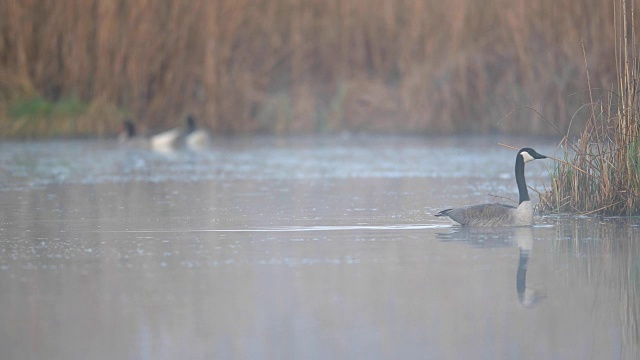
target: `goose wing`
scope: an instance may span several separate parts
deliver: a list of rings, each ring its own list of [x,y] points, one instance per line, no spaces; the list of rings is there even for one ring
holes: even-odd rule
[[[458,208],[447,209],[440,212],[435,216],[446,216],[462,225],[475,226],[482,226],[486,227],[493,226],[501,226],[513,224],[515,207],[507,205],[495,203],[496,204],[486,204],[476,205]]]

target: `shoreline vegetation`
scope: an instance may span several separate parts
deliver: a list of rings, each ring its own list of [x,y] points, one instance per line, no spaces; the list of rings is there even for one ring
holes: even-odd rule
[[[575,134],[599,112],[594,106],[580,106],[608,96],[611,87],[621,70],[611,55],[619,44],[613,20],[617,15],[611,2],[596,0],[505,0],[473,1],[402,0],[382,3],[371,0],[326,1],[322,0],[233,0],[113,1],[83,0],[51,1],[0,1],[0,128],[0,137],[27,138],[50,136],[112,136],[119,130],[123,117],[134,117],[143,131],[158,131],[178,125],[187,113],[193,113],[202,124],[218,134],[272,133],[276,134],[356,132],[425,134],[496,133],[556,135],[545,119],[550,119],[560,131]],[[584,92],[587,60],[590,92]],[[627,15],[632,23],[639,19],[635,12]]]
[[[575,140],[569,135],[565,136],[560,145],[563,150],[564,162],[558,162],[551,174],[551,185],[540,197],[540,210],[561,213],[599,214],[613,216],[628,216],[640,214],[640,59],[636,35],[635,19],[631,16],[638,10],[635,3],[619,0],[615,10],[616,47],[613,53],[616,65],[617,81],[608,92],[599,95],[589,90],[589,101],[585,106],[589,113],[589,117],[583,132]],[[589,79],[592,72],[588,71],[586,75],[589,89],[593,89]],[[590,66],[585,55],[586,68]]]
[[[115,136],[125,117],[135,118],[143,132],[160,130],[179,125],[187,112],[196,115],[204,126],[219,134],[282,134],[355,132],[424,134],[497,133],[564,136],[561,144],[564,159],[552,169],[550,186],[541,193],[539,207],[542,211],[613,215],[640,215],[640,60],[636,29],[640,0],[539,0],[441,1],[427,0],[403,0],[373,4],[373,0],[282,0],[260,1],[238,0],[177,0],[162,2],[73,0],[65,1],[0,1],[0,94],[0,138],[76,137]]]

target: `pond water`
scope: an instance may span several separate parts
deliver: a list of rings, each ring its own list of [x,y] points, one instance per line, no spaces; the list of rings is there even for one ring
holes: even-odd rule
[[[496,145],[500,142],[553,154],[554,142],[533,138],[306,137],[217,139],[210,151],[159,153],[106,141],[1,142],[0,146],[0,348],[5,359],[514,359],[637,359],[640,336],[640,221],[636,219],[537,215],[535,227],[479,230],[460,228],[432,215],[447,207],[517,198],[513,169],[515,152]],[[527,163],[527,184],[540,190],[547,183],[551,160]]]

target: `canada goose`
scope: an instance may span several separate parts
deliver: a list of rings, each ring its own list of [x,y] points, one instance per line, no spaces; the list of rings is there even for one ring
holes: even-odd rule
[[[524,148],[518,151],[515,164],[515,175],[519,193],[519,203],[518,207],[496,203],[494,204],[485,204],[442,210],[434,216],[447,216],[452,220],[464,226],[484,227],[507,226],[524,226],[533,225],[533,208],[528,193],[524,172],[524,167],[525,163],[536,159],[543,159],[547,157],[530,148]]]
[[[149,139],[143,136],[139,136],[135,123],[130,119],[125,119],[123,122],[123,130],[118,136],[118,141],[126,146],[144,148],[150,148]]]
[[[135,138],[137,135],[137,133],[135,125],[131,119],[125,119],[123,122],[123,129],[118,135],[118,141],[122,143],[123,143]]]
[[[209,146],[210,141],[210,137],[207,131],[196,126],[196,121],[194,116],[188,114],[187,121],[187,129],[186,144],[188,148],[195,151],[202,150]]]

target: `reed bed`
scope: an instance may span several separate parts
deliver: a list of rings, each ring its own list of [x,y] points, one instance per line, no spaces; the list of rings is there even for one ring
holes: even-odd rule
[[[620,1],[616,4],[615,27],[618,35],[614,52],[617,75],[617,84],[608,92],[598,95],[589,90],[590,101],[584,108],[589,114],[588,121],[582,134],[573,142],[570,136],[565,136],[562,142],[564,161],[558,162],[551,176],[551,186],[541,197],[540,208],[549,211],[591,214],[596,213],[608,215],[640,215],[640,139],[639,135],[640,105],[638,96],[640,76],[640,56],[638,52],[634,14],[637,9],[633,2]],[[589,70],[587,74],[588,88],[592,89]]]
[[[508,121],[495,125],[504,114],[525,105],[539,110],[562,130],[568,129],[573,112],[585,100],[579,91],[585,87],[580,42],[585,41],[594,87],[608,88],[615,78],[615,64],[607,56],[613,49],[615,36],[611,26],[613,11],[609,2],[597,0],[478,0],[404,0],[380,2],[373,0],[182,0],[164,1],[100,0],[31,1],[0,0],[0,105],[0,137],[21,133],[39,135],[57,127],[58,118],[41,117],[50,124],[39,130],[27,130],[18,123],[26,121],[10,116],[8,109],[38,97],[54,102],[74,96],[89,107],[110,109],[73,128],[78,132],[102,134],[113,130],[123,114],[137,118],[143,128],[157,129],[173,126],[187,113],[193,113],[205,124],[219,133],[377,131],[433,134],[463,132],[550,133],[548,125],[529,111],[513,111]]]

